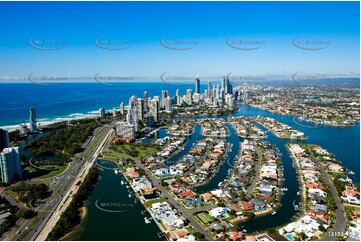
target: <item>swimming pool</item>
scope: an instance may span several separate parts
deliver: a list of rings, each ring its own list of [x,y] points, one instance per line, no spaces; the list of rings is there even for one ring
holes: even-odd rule
[[[288,240],[293,241],[294,240],[292,234],[287,234],[283,237],[286,237]]]

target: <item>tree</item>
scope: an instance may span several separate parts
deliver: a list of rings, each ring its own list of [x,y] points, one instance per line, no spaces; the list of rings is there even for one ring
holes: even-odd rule
[[[205,238],[204,234],[203,234],[199,232],[195,232],[193,235],[195,238],[200,239],[204,239]]]

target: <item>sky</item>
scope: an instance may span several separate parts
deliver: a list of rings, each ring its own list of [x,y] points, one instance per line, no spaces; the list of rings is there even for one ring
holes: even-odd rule
[[[59,77],[92,77],[97,74],[104,76],[121,77],[140,77],[159,78],[162,73],[171,76],[185,76],[216,77],[232,73],[236,75],[288,77],[294,73],[318,73],[335,76],[353,74],[359,75],[360,57],[360,23],[359,2],[0,2],[0,78],[28,77],[29,75]],[[181,40],[186,44],[178,44]],[[43,50],[49,47],[53,50]],[[115,44],[109,45],[110,40]]]

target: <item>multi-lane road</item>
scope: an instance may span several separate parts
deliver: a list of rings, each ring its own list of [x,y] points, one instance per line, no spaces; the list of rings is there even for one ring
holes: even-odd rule
[[[113,132],[112,126],[101,126],[94,131],[92,136],[89,137],[82,147],[85,151],[90,148],[92,143],[96,142],[87,155],[84,155],[84,152],[77,154],[64,172],[54,178],[44,179],[40,182],[52,182],[52,195],[43,201],[44,206],[40,206],[32,209],[39,213],[37,216],[31,219],[22,219],[17,222],[18,226],[7,233],[4,239],[14,241],[19,240],[35,240],[40,234],[45,235],[42,232],[49,221],[58,210],[65,207],[65,200],[70,203],[71,199],[67,199],[70,193],[70,191],[77,187],[74,184],[85,176],[85,171],[89,169],[94,163],[98,155],[107,142],[109,142]],[[28,183],[38,182],[36,181],[28,181]],[[94,141],[98,136],[100,136],[98,140]],[[41,240],[45,240],[44,235]]]

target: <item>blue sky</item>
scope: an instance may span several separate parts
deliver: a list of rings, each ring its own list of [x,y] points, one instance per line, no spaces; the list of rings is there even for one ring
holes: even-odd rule
[[[225,75],[230,72],[240,75],[288,76],[294,72],[320,73],[332,75],[359,73],[360,32],[359,17],[359,2],[154,2],[0,2],[0,77],[27,77],[31,72],[40,75],[73,77],[84,76],[91,77],[98,73],[110,76],[137,76],[158,77],[164,72],[174,75],[180,75],[208,77]],[[102,40],[118,40],[134,42],[127,49],[114,51],[100,48],[94,44],[96,36]],[[67,41],[61,49],[50,51],[40,50],[30,46],[28,42],[31,37],[35,40]],[[166,40],[184,40],[196,42],[192,49],[183,51],[166,48],[159,43],[162,36]],[[255,50],[241,50],[233,48],[226,44],[227,37],[233,40],[259,41],[263,44],[244,45],[240,47],[260,47]],[[293,37],[299,40],[317,40],[323,42],[311,48],[326,47],[320,50],[306,50],[295,46],[292,42]]]

